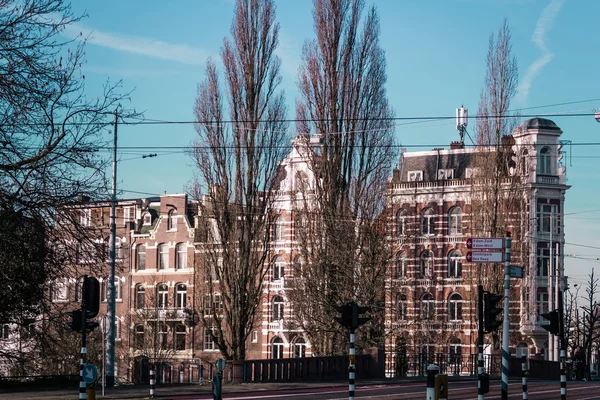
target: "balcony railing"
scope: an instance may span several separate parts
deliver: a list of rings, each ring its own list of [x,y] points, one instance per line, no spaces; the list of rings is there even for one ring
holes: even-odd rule
[[[270,285],[270,289],[274,291],[283,290],[284,288],[284,279],[282,278],[271,282]]]
[[[145,314],[149,319],[175,320],[183,319],[187,317],[185,313],[184,308],[146,308],[142,310],[138,310]]]
[[[536,182],[537,183],[541,184],[545,184],[558,185],[559,183],[559,177],[557,176],[543,175],[537,175]]]
[[[269,323],[269,330],[272,331],[279,331],[283,330],[283,320],[278,320],[280,321],[270,322]]]

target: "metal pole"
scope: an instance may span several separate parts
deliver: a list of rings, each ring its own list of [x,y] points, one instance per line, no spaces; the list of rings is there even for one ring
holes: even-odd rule
[[[82,344],[80,356],[80,373],[79,396],[80,400],[87,400],[87,395],[86,391],[87,387],[84,378],[84,370],[86,359],[87,348],[86,347],[86,316],[87,310],[86,306],[87,286],[87,275],[83,276],[82,290],[81,323]]]
[[[505,244],[505,254],[504,287],[504,318],[502,344],[502,385],[501,390],[502,400],[508,400],[508,382],[509,348],[509,306],[510,284],[510,272],[511,250],[511,233],[506,231]]]
[[[350,332],[349,365],[348,369],[349,375],[349,400],[354,400],[355,396],[355,331],[351,328]]]
[[[435,391],[435,376],[440,372],[440,367],[434,364],[432,364],[427,366],[427,381],[426,396],[426,400],[436,400]]]
[[[557,242],[554,247],[555,252],[554,255],[554,271],[555,269],[554,278],[555,282],[554,289],[555,299],[554,303],[556,308],[560,309],[559,303],[561,302],[560,297],[562,288],[560,283],[561,281],[561,273],[559,265],[559,243]],[[554,360],[557,361],[559,360],[560,342],[560,335],[554,335]]]
[[[523,400],[527,400],[528,398],[528,391],[527,378],[528,374],[527,365],[527,358],[526,354],[521,356],[522,376],[522,384],[523,396]]]
[[[483,294],[484,290],[482,285],[478,285],[478,400],[484,400],[484,394],[482,384],[482,378],[484,371],[483,348],[484,341],[483,334],[484,336],[483,317]]]
[[[559,328],[560,350],[560,361],[561,375],[560,379],[561,395],[561,400],[566,400],[567,385],[566,368],[566,347],[564,325],[564,311],[563,294],[562,289],[559,293],[558,301],[559,313]]]
[[[554,258],[552,252],[553,247],[552,242],[553,242],[552,221],[552,215],[549,215],[550,233],[550,242],[548,246],[549,265],[548,274],[548,312],[555,310],[554,295],[553,293],[554,289],[554,283],[553,279],[554,275]],[[555,361],[554,354],[554,335],[548,332],[548,360]]]
[[[106,375],[106,385],[113,388],[115,378],[114,374],[115,368],[115,342],[116,320],[115,272],[116,250],[116,192],[117,170],[117,140],[118,112],[115,111],[114,127],[113,132],[113,143],[112,184],[110,227],[110,269],[107,299],[108,303],[107,308],[107,315],[109,319],[110,329],[109,328],[106,361],[107,370]]]

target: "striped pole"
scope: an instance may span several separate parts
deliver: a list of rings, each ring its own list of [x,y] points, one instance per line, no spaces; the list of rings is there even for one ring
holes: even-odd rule
[[[86,352],[87,352],[85,347],[81,347],[80,360],[80,372],[79,393],[79,400],[86,400],[87,397],[86,392],[86,382],[85,384],[83,373],[84,375],[84,369],[85,363],[84,361]]]
[[[355,396],[355,334],[353,329],[351,329],[350,334],[350,338],[349,361],[349,365],[348,369],[349,373],[349,400],[354,400]]]
[[[434,364],[432,364],[427,367],[427,381],[426,396],[426,400],[436,400],[435,387],[435,376],[439,373],[440,367]]]
[[[560,350],[561,373],[560,381],[561,395],[561,400],[566,400],[566,388],[567,390],[566,383],[566,353],[564,349]]]
[[[523,354],[521,358],[522,374],[522,384],[523,396],[523,400],[527,400],[528,398],[528,393],[527,378],[528,374],[527,365],[527,357]]]
[[[154,366],[151,366],[150,369],[149,373],[150,375],[150,398],[154,398],[155,390],[155,371]]]
[[[484,400],[484,396],[485,394],[482,381],[484,372],[484,363],[483,350],[484,336],[483,317],[484,313],[483,308],[483,294],[484,290],[482,285],[478,285],[478,400]]]
[[[501,373],[502,377],[501,394],[501,400],[508,400],[508,379],[509,357],[509,306],[510,284],[510,272],[511,250],[511,233],[506,231],[505,244],[505,264],[504,277],[505,275],[504,284],[504,315],[502,343],[502,369]]]

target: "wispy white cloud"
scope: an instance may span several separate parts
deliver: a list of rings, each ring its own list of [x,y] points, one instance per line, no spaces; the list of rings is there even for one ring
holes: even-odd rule
[[[101,31],[87,27],[78,23],[69,25],[65,30],[63,34],[73,37],[77,37],[81,39],[87,38],[87,43],[129,53],[144,55],[150,57],[178,62],[193,65],[203,65],[210,53],[186,44],[177,44],[146,37],[127,35]]]
[[[519,86],[519,97],[524,104],[528,96],[533,81],[540,72],[544,66],[548,64],[554,57],[554,53],[550,51],[546,45],[545,40],[546,35],[552,26],[565,0],[552,0],[543,10],[537,22],[535,31],[532,36],[533,43],[540,49],[541,53],[539,57],[529,66],[526,73]]]

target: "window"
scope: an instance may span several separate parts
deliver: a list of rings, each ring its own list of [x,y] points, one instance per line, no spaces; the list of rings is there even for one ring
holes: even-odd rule
[[[206,294],[204,300],[204,316],[213,316],[213,313],[219,316],[223,316],[224,304],[220,293],[213,293],[213,295],[209,294]]]
[[[115,245],[115,259],[118,260],[123,260],[123,244],[120,239],[121,238],[116,238]]]
[[[399,210],[396,214],[396,219],[395,223],[396,233],[397,236],[402,236],[406,235],[406,226],[407,214],[405,210]]]
[[[109,283],[108,278],[105,278],[101,280],[101,298],[103,302],[107,302],[109,291]],[[122,293],[121,280],[117,277],[115,277],[115,300],[120,301],[122,300]]]
[[[144,340],[144,326],[142,325],[136,325],[134,329],[134,348],[140,350],[143,348]]]
[[[169,267],[169,254],[168,245],[166,244],[160,244],[158,247],[158,269],[162,270],[170,268]]]
[[[123,212],[124,218],[123,216],[124,224],[125,224],[131,221],[131,208],[129,207],[125,207],[123,208]]]
[[[454,293],[449,297],[448,308],[448,317],[449,321],[462,321],[462,297],[458,293]]]
[[[554,204],[545,204],[537,203],[537,231],[541,233],[550,233],[552,228],[552,234],[558,234],[559,232],[560,217],[558,211],[558,205]]]
[[[142,284],[138,284],[135,288],[135,308],[139,310],[144,309],[145,307],[145,288]]]
[[[294,259],[294,274],[298,274],[298,275],[302,276],[304,271],[304,267],[306,266],[306,262],[304,256],[301,255],[297,255]]]
[[[433,275],[433,256],[432,251],[426,250],[421,253],[420,262],[420,278],[431,278]]]
[[[83,209],[82,211],[81,209],[80,220],[80,224],[85,227],[87,227],[91,226],[91,210],[89,209]]]
[[[146,266],[146,248],[144,245],[140,245],[136,247],[136,269],[139,270],[145,270]]]
[[[549,147],[545,147],[541,149],[538,158],[538,174],[552,175],[551,164],[551,153]]]
[[[177,226],[176,223],[176,219],[175,210],[171,210],[168,212],[167,221],[167,230],[176,230]]]
[[[405,278],[406,276],[406,256],[404,252],[401,252],[396,254],[395,261],[394,273],[393,277],[396,279]]]
[[[181,351],[186,349],[186,328],[183,324],[178,324],[175,328],[175,350],[177,351]]]
[[[77,251],[77,256],[76,254],[78,264],[86,264],[91,263],[95,261],[97,256],[96,252],[96,248],[94,243],[90,241],[84,241],[78,244]]]
[[[273,339],[272,344],[272,350],[271,357],[273,359],[279,359],[283,358],[283,341],[281,338],[277,337]]]
[[[150,226],[152,222],[152,217],[150,213],[148,212],[146,212],[143,216],[143,226]]]
[[[537,248],[536,273],[536,277],[547,277],[549,272],[550,249],[546,248]]]
[[[302,171],[298,171],[295,176],[295,184],[296,190],[301,191],[307,190],[308,188],[308,178],[306,173]]]
[[[164,322],[160,322],[158,323],[157,334],[158,345],[161,350],[167,349],[168,343],[168,332],[166,324]]]
[[[293,349],[293,357],[296,358],[301,358],[306,357],[306,344],[304,339],[303,338],[299,338],[294,342]]]
[[[276,296],[273,298],[272,317],[273,322],[275,322],[279,321],[283,319],[284,307],[284,302],[282,297],[280,296]]]
[[[459,278],[462,276],[462,253],[458,250],[454,250],[449,253],[448,258],[448,277]]]
[[[521,159],[521,173],[524,175],[528,175],[529,171],[529,160],[528,151],[529,150],[525,149],[522,154]]]
[[[516,354],[515,354],[518,359],[520,359],[523,355],[527,357],[529,356],[528,345],[526,342],[520,342],[516,347]]]
[[[187,267],[187,245],[184,243],[179,243],[176,247],[176,255],[177,253],[176,265],[177,269],[186,269]]]
[[[433,298],[431,294],[427,293],[421,298],[421,318],[424,320],[429,320],[433,319],[434,315],[434,302]]]
[[[454,337],[450,339],[448,346],[449,364],[460,364],[462,356],[462,344],[459,338]]]
[[[0,340],[8,340],[10,335],[10,331],[9,326],[8,324],[4,324],[0,325]]]
[[[282,217],[281,216],[276,216],[272,225],[272,239],[275,241],[280,241],[284,240],[284,222]]]
[[[453,179],[453,175],[454,171],[453,169],[439,169],[437,172],[437,179],[440,180],[448,180]]]
[[[168,307],[168,286],[165,284],[159,284],[157,287],[157,300],[156,304],[157,308],[159,308],[163,309]]]
[[[52,301],[55,302],[64,302],[68,301],[68,286],[65,280],[58,280],[56,281],[55,281],[52,287]]]
[[[537,296],[537,312],[538,316],[542,316],[541,315],[549,312],[549,297],[548,293],[538,293]]]
[[[450,211],[448,217],[448,235],[460,235],[462,232],[462,211],[460,207],[453,207]]]
[[[179,308],[185,308],[186,306],[187,290],[186,285],[182,284],[177,284],[175,288],[176,303],[176,307]]]
[[[251,341],[253,343],[258,343],[258,331],[254,330],[253,332],[252,330]]]
[[[419,345],[419,357],[422,364],[426,369],[427,364],[428,365],[434,363],[435,357],[435,346],[430,344],[421,344],[423,345]]]
[[[465,177],[466,179],[470,179],[476,177],[477,175],[477,168],[466,168],[465,171]]]
[[[399,294],[397,300],[398,314],[397,316],[399,321],[403,321],[407,320],[407,313],[408,307],[407,298],[406,294],[402,293],[403,294]]]
[[[277,255],[273,261],[273,281],[277,281],[284,278],[284,266],[285,264],[282,257]]]
[[[204,327],[203,330],[203,349],[206,351],[213,351],[217,350],[217,346],[214,340],[213,339],[213,335],[217,335],[217,328],[215,327]]]
[[[422,212],[421,221],[421,234],[425,236],[426,235],[435,235],[435,215],[433,209],[429,208]]]
[[[83,282],[83,277],[79,279],[74,283],[74,301],[77,302],[81,302],[82,298]]]
[[[408,171],[408,180],[409,182],[422,181],[423,179],[423,171]]]
[[[115,322],[115,340],[121,340],[121,329],[122,323],[120,319],[116,317]]]

